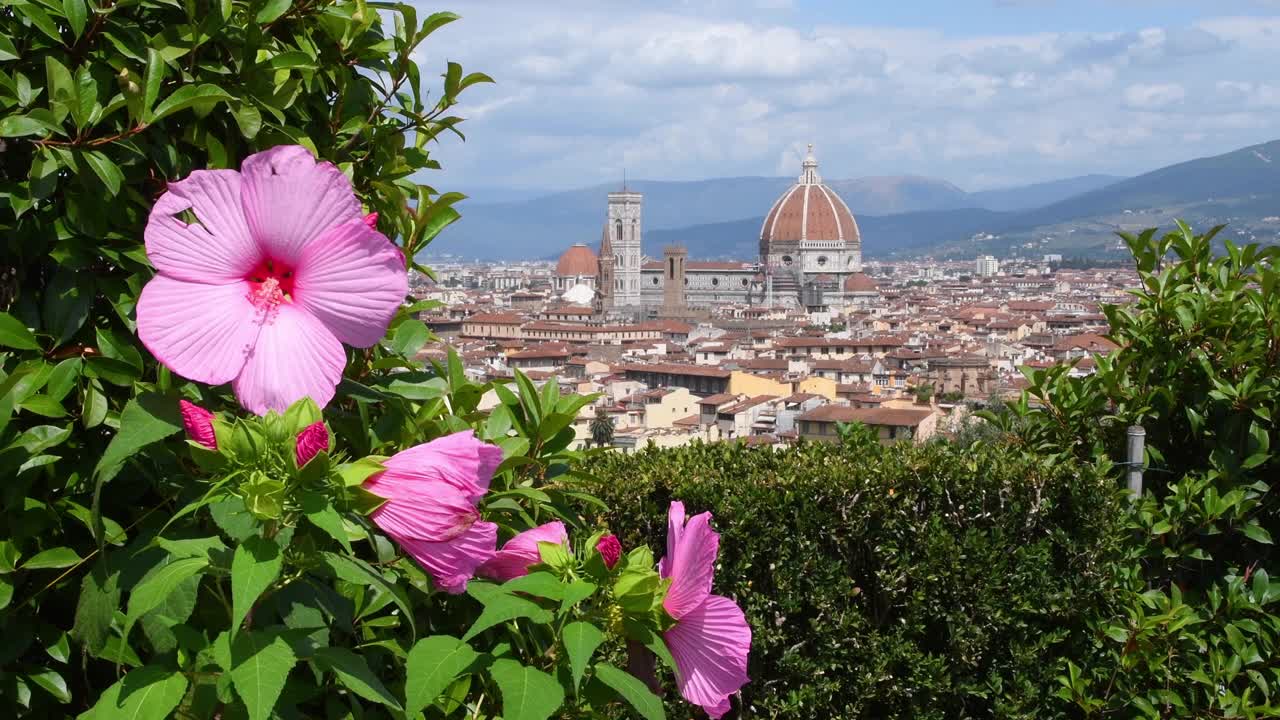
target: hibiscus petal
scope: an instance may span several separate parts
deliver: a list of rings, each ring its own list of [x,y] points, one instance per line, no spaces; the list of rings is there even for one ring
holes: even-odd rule
[[[278,146],[247,157],[241,166],[242,180],[241,196],[248,227],[261,247],[274,259],[297,268],[303,249],[330,228],[353,219],[362,220],[361,208],[348,178],[330,162],[317,163],[310,151],[300,146]]]
[[[467,532],[452,540],[444,542],[434,542],[405,538],[394,538],[401,547],[419,562],[431,576],[436,585],[448,593],[457,594],[464,592],[468,581],[474,576],[476,569],[487,561],[495,552],[497,536],[497,524],[482,521],[474,524]]]
[[[562,544],[567,543],[568,537],[565,527],[561,521],[554,521],[518,534],[504,544],[500,551],[478,569],[477,574],[504,582],[513,578],[527,575],[529,566],[542,562],[538,545],[541,541]]]
[[[249,231],[241,204],[241,175],[233,170],[197,170],[183,180],[170,183],[152,209],[144,233],[144,237],[148,258],[161,273],[183,280],[212,284],[222,284],[242,280],[261,260],[262,253]],[[187,210],[193,211],[198,223],[188,224],[175,216]]]
[[[369,227],[360,219],[330,229],[303,250],[297,269],[294,290],[297,303],[324,322],[341,342],[357,347],[369,347],[380,340],[408,292],[407,274],[402,258],[387,238]]]
[[[255,344],[233,386],[241,405],[260,416],[271,410],[282,412],[296,401],[309,396],[319,407],[324,407],[332,398],[345,366],[345,354],[341,344],[317,318],[289,303],[284,303],[273,309],[274,316],[264,322]]]
[[[718,551],[719,536],[710,526],[711,513],[703,513],[691,518],[680,533],[673,553],[664,560],[672,582],[664,602],[664,607],[673,618],[679,620],[702,605],[711,591],[715,563]]]
[[[400,452],[383,463],[390,472],[379,475],[377,494],[393,499],[420,494],[422,483],[446,483],[464,492],[473,503],[478,501],[487,491],[494,472],[502,460],[502,449],[475,438],[473,431],[468,430],[445,436]]]
[[[702,707],[712,719],[721,717],[730,707],[728,698],[749,681],[747,666],[752,634],[741,609],[730,599],[713,595],[664,633],[664,639],[676,663],[678,688],[687,701]]]
[[[460,490],[444,485],[422,487],[422,494],[391,499],[376,510],[370,517],[380,529],[392,536],[439,542],[451,540],[465,533],[480,517],[475,507]],[[364,483],[364,488],[379,496],[377,481],[370,480]],[[379,475],[386,475],[395,471],[387,471]]]
[[[685,509],[683,503],[679,501],[674,501],[669,505],[668,522],[667,549],[666,555],[659,560],[659,575],[664,578],[669,577],[670,573],[668,558],[674,556],[685,521]]]
[[[158,274],[144,286],[136,307],[139,338],[156,359],[175,373],[190,380],[216,385],[229,382],[239,375],[256,340],[260,327],[255,320],[256,310],[248,299],[249,285],[243,282],[221,285],[211,285],[182,281]]]

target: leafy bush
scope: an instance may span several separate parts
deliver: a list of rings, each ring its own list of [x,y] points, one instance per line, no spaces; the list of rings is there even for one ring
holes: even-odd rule
[[[660,577],[647,547],[606,563],[579,511],[594,500],[576,490],[572,421],[589,398],[563,395],[554,381],[538,388],[520,374],[512,386],[470,383],[456,357],[427,368],[414,359],[430,332],[415,316],[431,304],[398,297],[419,250],[459,214],[451,206],[461,197],[420,184],[414,175],[437,167],[428,144],[460,123],[448,113],[462,90],[488,77],[445,64],[442,93],[428,99],[414,57],[428,35],[456,18],[447,12],[419,19],[413,7],[352,0],[91,3],[84,0],[18,1],[0,12],[0,231],[0,621],[0,704],[11,716],[151,720],[167,717],[273,718],[502,717],[513,720],[592,716],[625,703],[650,720],[664,715],[645,683],[608,663],[629,643],[671,660],[659,632],[682,627],[663,602],[680,576]],[[348,349],[330,332],[323,393],[289,384],[319,361],[304,347],[282,343],[266,384],[281,392],[247,402],[234,372],[208,384],[187,381],[172,356],[159,365],[144,344],[147,288],[164,279],[153,237],[157,216],[193,250],[186,260],[231,263],[219,253],[244,238],[270,275],[226,275],[228,306],[251,307],[260,334],[247,343],[210,343],[208,326],[188,322],[169,327],[169,350],[198,346],[247,366],[280,316],[300,313],[302,279],[272,265],[267,241],[370,251],[341,257],[347,271],[375,254],[392,296],[372,321],[351,301],[342,319],[386,334]],[[246,172],[231,173],[249,158],[290,203],[255,214],[280,228],[251,227]],[[294,185],[297,169],[325,174],[326,196]],[[451,456],[431,441],[448,435],[472,449]],[[444,546],[463,555],[453,569],[438,567]],[[199,185],[206,204],[172,202]],[[499,396],[492,412],[478,411],[483,394]],[[352,299],[367,279],[352,271]],[[495,579],[466,583],[474,570]],[[406,506],[407,526],[391,521]]]
[[[743,690],[744,717],[813,718],[1053,717],[1064,712],[1053,695],[1058,657],[1077,657],[1087,646],[1086,620],[1103,604],[1102,580],[1115,545],[1120,502],[1103,463],[1048,462],[1007,446],[897,445],[884,449],[867,433],[848,432],[845,445],[803,444],[779,451],[722,444],[596,456],[587,468],[598,479],[590,487],[612,507],[604,517],[626,546],[653,542],[663,535],[660,510],[672,498],[681,498],[694,509],[711,509],[724,538],[719,577],[727,593],[741,602],[755,632],[749,683]]]
[[[1144,494],[1133,503],[1125,558],[1112,569],[1110,605],[1094,624],[1095,652],[1083,661],[1066,665],[1060,693],[1086,716],[1187,717],[1280,717],[1280,652],[1280,584],[1271,579],[1280,571],[1272,540],[1280,529],[1280,504],[1273,486],[1280,461],[1275,449],[1280,438],[1274,419],[1280,411],[1280,248],[1236,247],[1227,241],[1224,254],[1214,254],[1214,230],[1198,236],[1184,225],[1161,237],[1153,230],[1126,236],[1141,282],[1135,306],[1107,308],[1111,337],[1121,349],[1097,360],[1097,374],[1071,379],[1064,368],[1033,372],[1027,398],[994,421],[1035,451],[1060,458],[1121,455],[1127,425],[1143,425],[1150,468],[1144,476]]]

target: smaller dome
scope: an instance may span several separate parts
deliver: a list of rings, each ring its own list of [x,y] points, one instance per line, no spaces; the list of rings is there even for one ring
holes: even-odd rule
[[[556,271],[557,276],[581,276],[596,277],[598,272],[598,263],[596,253],[586,245],[579,243],[573,245],[562,254],[557,262]]]
[[[596,293],[592,288],[585,284],[577,284],[572,287],[562,295],[562,299],[566,302],[577,305],[590,305],[594,299]]]
[[[844,283],[844,291],[850,293],[855,293],[862,292],[871,293],[880,291],[877,285],[869,276],[862,272],[856,272],[847,277]]]

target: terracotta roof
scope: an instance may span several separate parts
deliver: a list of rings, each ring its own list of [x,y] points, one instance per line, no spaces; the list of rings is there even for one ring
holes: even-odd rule
[[[877,292],[879,288],[873,279],[861,272],[851,274],[845,281],[843,288],[845,292]]]
[[[907,427],[915,427],[933,414],[932,410],[896,408],[856,408],[838,405],[824,405],[801,415],[798,419],[802,421],[821,422],[859,422],[868,425]]]
[[[522,317],[509,313],[479,313],[465,318],[466,323],[502,325],[520,325],[523,321]]]
[[[860,234],[855,220],[849,208],[837,194],[824,184],[800,182],[794,185],[780,196],[762,223],[760,244],[762,253],[767,254],[774,243],[792,243],[804,240],[838,240],[850,245],[860,242]]]
[[[736,414],[744,411],[761,404],[778,399],[775,395],[760,395],[742,401],[729,407],[718,410],[718,413],[729,414]]]
[[[669,363],[657,363],[653,364],[641,364],[623,365],[614,369],[629,373],[652,373],[678,375],[703,376],[721,378],[730,378],[730,371],[707,366],[689,365]]]
[[[732,401],[736,400],[736,395],[725,393],[721,393],[706,397],[698,401],[698,405],[708,405],[719,406]]]
[[[596,253],[584,244],[574,244],[561,255],[556,266],[556,275],[561,276],[596,276],[598,271],[598,262]]]

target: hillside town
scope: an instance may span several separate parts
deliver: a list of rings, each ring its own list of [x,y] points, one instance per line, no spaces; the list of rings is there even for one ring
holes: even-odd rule
[[[580,446],[593,442],[591,424],[606,417],[612,430],[607,441],[620,451],[724,440],[775,446],[804,439],[835,441],[839,424],[857,422],[872,427],[883,441],[922,440],[963,429],[975,409],[1014,396],[1026,385],[1024,371],[1068,362],[1076,374],[1091,373],[1095,355],[1113,350],[1102,305],[1126,303],[1137,276],[1125,269],[1063,270],[1060,255],[1010,263],[986,255],[969,262],[906,261],[889,264],[863,260],[857,222],[836,193],[821,183],[811,148],[796,184],[771,209],[761,229],[759,262],[692,261],[682,246],[665,246],[659,259],[644,256],[641,245],[642,194],[624,189],[610,194],[599,249],[572,243],[556,261],[504,264],[436,264],[436,280],[415,277],[415,294],[440,303],[420,317],[440,339],[422,351],[428,359],[456,352],[470,377],[483,381],[511,378],[517,370],[539,384],[555,379],[563,388],[599,397],[574,424]]]

